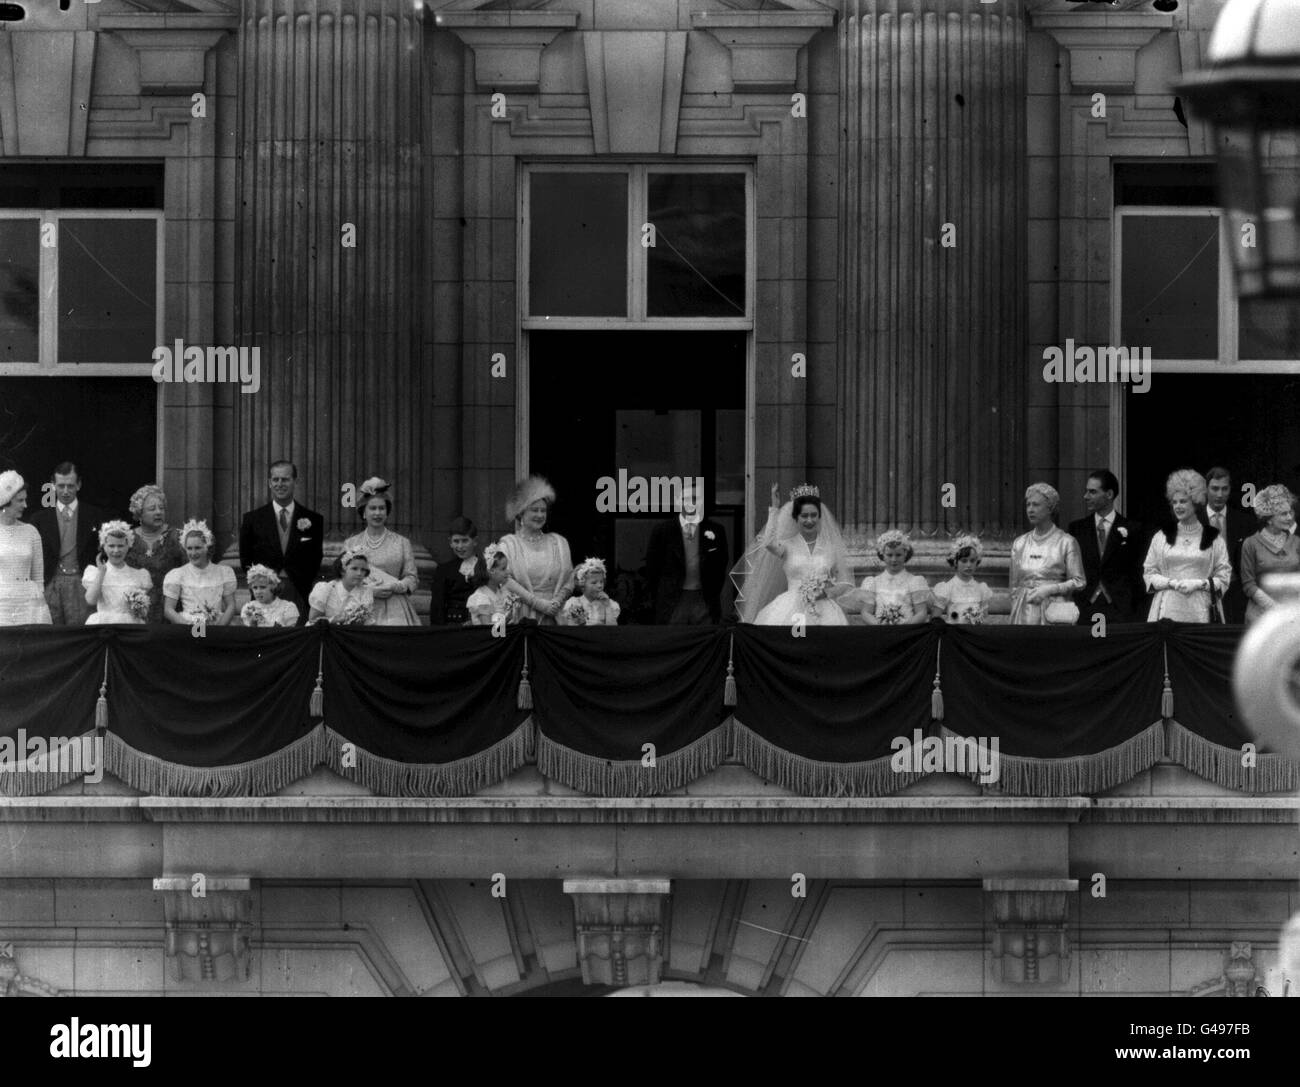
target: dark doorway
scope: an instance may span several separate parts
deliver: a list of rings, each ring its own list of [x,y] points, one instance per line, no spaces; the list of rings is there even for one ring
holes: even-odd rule
[[[87,502],[125,516],[128,498],[139,486],[156,480],[157,385],[151,378],[111,377],[81,378],[35,377],[0,379],[0,470],[12,468],[22,473],[29,486],[29,511],[40,507],[42,483],[48,480],[54,466],[67,459],[77,464],[83,473],[83,496]]]
[[[649,621],[650,604],[642,570],[653,525],[672,514],[661,512],[600,512],[596,501],[602,476],[618,480],[621,469],[630,476],[704,477],[705,506],[726,531],[731,563],[744,525],[746,333],[740,332],[582,332],[536,332],[530,335],[530,468],[550,478],[559,495],[549,525],[568,539],[576,563],[588,556],[603,557],[610,572],[609,593],[620,602],[627,622]]]
[[[1271,483],[1283,483],[1295,492],[1300,485],[1300,376],[1282,375],[1154,374],[1149,393],[1127,395],[1127,461],[1128,493],[1119,504],[1125,513],[1153,525],[1169,517],[1163,489],[1169,473],[1181,467],[1192,467],[1203,475],[1213,466],[1221,465],[1231,470],[1235,502],[1241,504],[1242,484],[1251,483],[1257,490]]]

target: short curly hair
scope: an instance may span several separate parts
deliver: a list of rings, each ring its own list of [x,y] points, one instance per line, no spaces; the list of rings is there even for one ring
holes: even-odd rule
[[[1036,482],[1028,486],[1023,497],[1026,501],[1035,494],[1042,498],[1051,512],[1055,512],[1059,504],[1060,498],[1059,492],[1052,486],[1045,482]]]
[[[1207,483],[1205,477],[1193,469],[1185,468],[1174,471],[1167,477],[1165,492],[1167,500],[1172,501],[1176,494],[1183,493],[1196,505],[1201,506],[1206,505],[1207,495]]]
[[[151,497],[158,497],[166,506],[166,496],[161,486],[155,483],[151,483],[140,487],[132,495],[128,504],[128,511],[138,522],[145,504]]]

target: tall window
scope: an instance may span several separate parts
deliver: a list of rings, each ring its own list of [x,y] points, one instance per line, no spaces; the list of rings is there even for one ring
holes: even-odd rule
[[[109,165],[88,166],[20,166],[0,169],[0,375],[137,375],[150,373],[153,349],[162,341],[163,229],[161,166]]]
[[[523,292],[525,328],[697,327],[725,329],[752,329],[753,285],[752,175],[744,165],[529,165],[523,188],[526,288]]]

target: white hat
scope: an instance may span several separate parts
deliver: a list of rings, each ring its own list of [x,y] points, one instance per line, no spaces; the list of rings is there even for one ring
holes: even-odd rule
[[[7,506],[18,492],[25,490],[25,482],[18,472],[11,470],[0,473],[0,507]]]

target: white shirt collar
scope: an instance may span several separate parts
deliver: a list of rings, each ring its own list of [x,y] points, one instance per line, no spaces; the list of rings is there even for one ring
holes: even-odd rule
[[[1106,514],[1096,514],[1095,519],[1098,526],[1105,525],[1108,527],[1112,524],[1115,517],[1115,512],[1113,508]]]
[[[698,530],[700,522],[687,520],[685,515],[679,514],[679,523],[683,531],[689,527],[693,527]]]
[[[275,508],[276,517],[278,518],[280,510],[285,510],[292,517],[294,510],[295,503],[292,499],[287,505],[281,505],[277,502],[273,500],[273,505]]]
[[[66,510],[76,511],[78,503],[78,500],[75,498],[69,503],[58,502],[58,511],[61,515]]]

